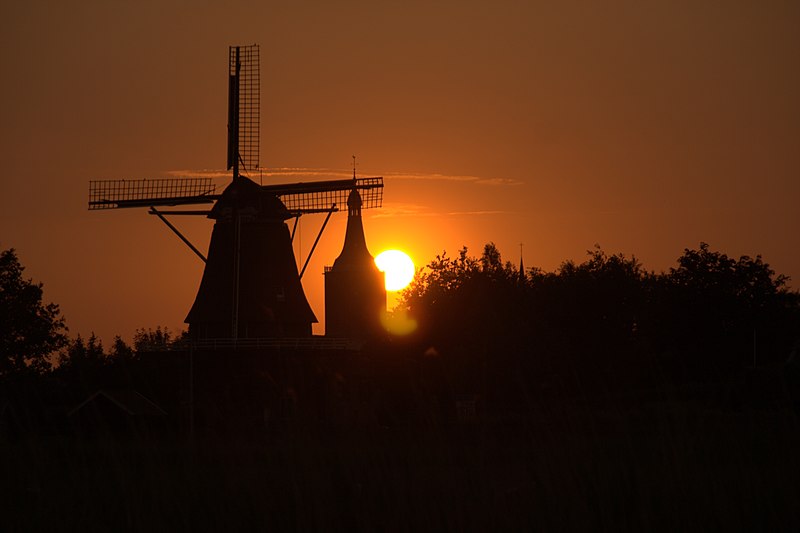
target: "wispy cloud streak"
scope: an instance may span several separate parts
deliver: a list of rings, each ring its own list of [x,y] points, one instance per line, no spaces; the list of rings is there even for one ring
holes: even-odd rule
[[[430,210],[427,206],[412,204],[394,204],[388,203],[378,210],[369,210],[369,218],[388,218],[411,217],[476,216],[486,216],[508,214],[508,211],[496,210],[450,211],[446,212]]]
[[[264,177],[265,178],[282,177],[296,179],[310,178],[317,179],[339,179],[351,177],[353,174],[342,170],[333,169],[291,168],[278,168],[276,169],[266,169],[250,173],[242,172],[243,174],[248,175],[252,178]],[[185,169],[181,170],[173,170],[167,171],[167,174],[174,177],[200,177],[227,178],[231,176],[231,171],[220,169]]]
[[[509,212],[500,210],[434,211],[430,206],[416,204],[384,203],[381,209],[371,210],[367,216],[371,218],[434,217],[473,216],[487,216],[509,214]],[[256,175],[250,177],[256,180],[260,175],[264,180],[277,178],[286,181],[309,181],[329,179],[345,179],[352,176],[352,171],[337,169],[315,168],[288,167],[265,170]],[[450,175],[435,173],[393,172],[383,175],[386,180],[415,180],[448,181],[471,183],[478,185],[498,186],[515,185],[522,183],[517,180],[501,178],[485,178],[476,176],[460,175]],[[178,170],[168,171],[167,174],[174,177],[208,177],[218,179],[230,178],[230,171],[218,169],[202,169],[200,170]]]
[[[388,179],[416,180],[439,181],[448,181],[467,182],[482,185],[518,185],[523,182],[514,179],[494,177],[489,178],[477,176],[465,175],[451,175],[436,173],[421,173],[395,172],[384,175]]]
[[[515,179],[495,177],[486,177],[466,175],[452,175],[437,173],[413,172],[390,172],[383,175],[386,180],[416,180],[439,181],[453,181],[471,183],[482,185],[499,186],[518,185],[523,182]],[[253,178],[260,176],[266,178],[284,178],[300,180],[307,179],[344,179],[352,176],[352,171],[338,169],[291,167],[266,169],[252,174]],[[168,175],[176,177],[201,177],[224,178],[230,176],[230,171],[219,169],[193,169],[167,171]]]

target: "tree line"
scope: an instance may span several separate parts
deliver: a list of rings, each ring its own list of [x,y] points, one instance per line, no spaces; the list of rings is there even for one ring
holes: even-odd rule
[[[647,271],[637,259],[620,253],[609,255],[598,246],[588,252],[584,262],[565,261],[551,273],[534,266],[522,272],[510,262],[504,262],[495,244],[487,243],[479,257],[471,257],[465,247],[453,258],[444,252],[422,269],[404,292],[400,304],[421,326],[413,339],[427,353],[436,353],[464,375],[479,379],[489,370],[540,382],[573,380],[585,385],[597,382],[637,386],[656,380],[687,381],[725,380],[746,368],[783,366],[800,340],[800,293],[788,288],[788,277],[775,273],[760,256],[732,258],[702,242],[697,249],[686,249],[671,269],[658,273]],[[26,279],[14,249],[0,251],[0,378],[53,373],[71,382],[83,382],[87,388],[101,376],[122,375],[140,353],[166,350],[180,346],[184,339],[163,328],[137,330],[131,347],[117,335],[107,351],[96,336],[71,338],[57,304],[42,302],[42,284]]]
[[[453,258],[444,252],[422,269],[402,296],[401,306],[420,324],[419,340],[435,353],[472,369],[474,380],[486,380],[486,372],[516,373],[515,379],[565,382],[582,387],[639,387],[666,381],[677,383],[728,380],[748,368],[783,366],[800,340],[800,294],[788,288],[788,277],[775,273],[760,256],[732,258],[702,242],[697,249],[685,249],[674,267],[659,273],[647,271],[637,259],[620,253],[609,255],[597,245],[583,262],[565,261],[553,273],[534,267],[521,272],[511,262],[503,262],[497,246],[488,242],[479,257],[471,257],[465,247]]]
[[[3,395],[12,397],[42,392],[47,395],[66,395],[74,400],[101,387],[129,387],[133,375],[141,373],[137,363],[140,353],[178,349],[185,340],[183,333],[177,335],[163,327],[136,329],[131,346],[119,336],[115,337],[107,350],[93,332],[87,339],[78,334],[74,339],[69,336],[65,320],[57,304],[43,302],[43,284],[24,277],[24,270],[14,249],[0,251],[0,386],[0,401]],[[30,388],[33,383],[41,386]]]

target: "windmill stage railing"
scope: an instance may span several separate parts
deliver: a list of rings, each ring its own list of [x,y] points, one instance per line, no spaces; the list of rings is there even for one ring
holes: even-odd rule
[[[89,182],[89,199],[88,206],[89,210],[95,210],[164,205],[170,206],[191,204],[212,203],[217,198],[211,178],[172,178],[168,179],[110,180],[97,180]]]

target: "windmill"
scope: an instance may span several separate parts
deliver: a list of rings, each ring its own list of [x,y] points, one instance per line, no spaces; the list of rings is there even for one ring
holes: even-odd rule
[[[227,170],[231,170],[231,182],[219,193],[210,178],[190,178],[89,181],[89,211],[128,208],[145,208],[168,226],[206,264],[196,298],[185,320],[193,339],[288,337],[311,337],[311,324],[317,321],[303,291],[301,279],[331,215],[347,204],[348,197],[355,191],[362,200],[361,209],[380,207],[382,203],[383,178],[376,177],[344,179],[311,182],[261,185],[249,178],[259,170],[260,78],[259,45],[229,47]],[[215,221],[206,258],[166,217],[181,216],[205,216]],[[311,213],[327,213],[303,267],[299,271],[292,247],[299,217]],[[291,233],[286,221],[294,218]],[[201,205],[212,206],[206,209],[188,208]]]

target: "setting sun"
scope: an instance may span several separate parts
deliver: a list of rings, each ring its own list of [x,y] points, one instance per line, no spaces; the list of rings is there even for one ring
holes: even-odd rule
[[[415,267],[413,262],[407,254],[398,250],[386,250],[378,255],[375,260],[378,269],[385,273],[385,286],[387,291],[399,291],[406,287],[413,279],[415,272]]]

